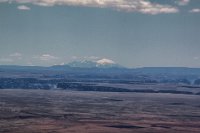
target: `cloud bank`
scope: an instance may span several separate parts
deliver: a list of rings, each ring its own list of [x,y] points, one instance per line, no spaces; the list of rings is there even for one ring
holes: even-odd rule
[[[0,58],[0,62],[5,62],[9,63],[13,62],[13,59],[7,58]]]
[[[170,5],[165,5],[151,2],[148,0],[0,0],[0,2],[7,2],[12,3],[14,2],[22,4],[32,4],[42,6],[52,6],[59,5],[78,6],[90,7],[107,8],[111,8],[115,10],[121,11],[132,12],[137,12],[145,14],[150,14],[154,15],[164,13],[176,13],[179,11],[178,8],[174,7]],[[182,4],[186,3],[189,0],[182,0]],[[25,9],[25,7],[20,7],[23,9]]]
[[[57,60],[58,58],[58,57],[48,54],[44,54],[39,56],[35,56],[32,58],[37,59],[38,59],[42,61],[48,61]]]
[[[189,4],[190,0],[178,0],[176,3],[181,6],[184,6]]]
[[[17,7],[17,9],[22,10],[30,10],[30,7],[29,7],[25,5],[21,5]]]
[[[17,52],[15,53],[13,53],[8,56],[12,57],[22,57],[22,54]]]
[[[191,10],[188,12],[195,13],[200,13],[200,9],[198,8],[196,8]]]
[[[21,53],[15,52],[17,53],[13,53],[9,55],[9,59],[10,58],[14,60],[21,60],[23,56]]]
[[[16,52],[17,53],[13,53],[7,56],[3,57],[0,58],[0,62],[5,62],[10,63],[15,61],[20,60],[23,58],[23,54]]]

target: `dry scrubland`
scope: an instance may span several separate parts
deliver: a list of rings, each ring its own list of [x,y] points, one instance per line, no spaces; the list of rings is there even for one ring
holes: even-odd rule
[[[52,90],[0,90],[0,132],[3,133],[200,133],[200,96],[194,95],[170,94],[127,93],[107,92],[87,92]]]

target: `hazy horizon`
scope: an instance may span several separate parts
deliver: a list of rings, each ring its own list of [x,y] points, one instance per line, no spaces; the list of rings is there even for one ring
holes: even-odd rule
[[[189,67],[200,68],[200,5],[200,1],[196,0],[168,0],[164,1],[158,0],[90,0],[83,1],[71,0],[57,0],[53,1],[47,0],[24,0],[20,1],[16,0],[0,0],[0,65],[20,65],[25,66],[29,65],[40,66],[49,66],[62,64],[77,60],[99,60],[103,58],[109,59],[123,66],[131,68],[142,67]]]

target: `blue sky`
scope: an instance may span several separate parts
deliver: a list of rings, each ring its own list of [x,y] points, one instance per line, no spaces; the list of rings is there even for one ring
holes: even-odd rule
[[[122,65],[129,67],[165,66],[200,67],[200,0],[110,0],[24,0],[0,0],[0,65],[37,65],[48,66],[56,64],[63,64],[75,60],[98,60],[102,58],[110,59]]]

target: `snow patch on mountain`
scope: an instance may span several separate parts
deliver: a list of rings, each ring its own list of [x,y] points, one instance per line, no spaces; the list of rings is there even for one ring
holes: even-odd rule
[[[88,68],[95,68],[93,67],[101,68],[105,68],[116,67],[120,67],[120,65],[119,65],[112,60],[111,59],[103,58],[104,59],[94,60],[88,60],[74,61],[67,64],[68,65],[72,67]]]
[[[109,64],[116,64],[114,61],[109,59],[104,58],[102,59],[101,59],[95,62],[98,64],[104,65]]]

